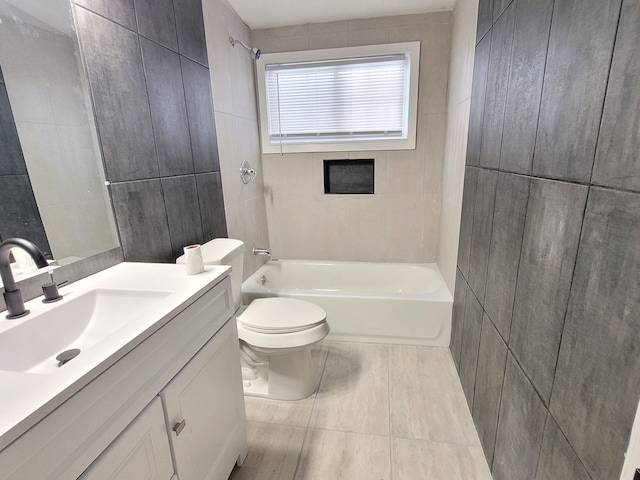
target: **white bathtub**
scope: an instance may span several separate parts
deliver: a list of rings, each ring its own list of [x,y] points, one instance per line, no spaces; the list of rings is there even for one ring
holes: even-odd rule
[[[317,304],[325,309],[331,330],[328,339],[347,341],[389,343],[449,347],[451,328],[452,298],[436,265],[432,264],[413,264],[311,261],[297,260],[275,260],[267,263],[244,282],[242,287],[243,301],[247,303],[257,298],[278,296],[303,299]]]

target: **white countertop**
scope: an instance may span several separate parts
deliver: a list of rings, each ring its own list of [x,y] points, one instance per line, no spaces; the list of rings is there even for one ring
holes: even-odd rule
[[[141,290],[172,292],[167,296],[153,300],[144,312],[85,351],[76,359],[50,373],[28,373],[0,370],[0,451],[4,448],[156,331],[203,294],[230,273],[230,266],[205,266],[205,273],[189,276],[185,275],[185,265],[136,263],[125,262],[59,289],[64,298],[53,304],[43,304],[41,296],[25,304],[31,313],[22,319],[8,320],[4,318],[5,311],[0,318],[0,335],[48,310],[96,289]]]

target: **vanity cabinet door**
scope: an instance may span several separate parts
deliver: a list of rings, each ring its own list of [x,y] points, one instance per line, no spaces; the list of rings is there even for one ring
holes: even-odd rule
[[[215,335],[174,378],[160,394],[163,404],[176,471],[180,480],[220,480],[228,478],[236,462],[241,463],[246,455],[246,424],[242,389],[237,331],[234,317]],[[238,457],[238,451],[244,452]]]
[[[108,479],[131,480],[137,479],[164,480],[175,478],[165,421],[160,399],[156,397],[89,467],[79,478],[83,480],[104,480]]]

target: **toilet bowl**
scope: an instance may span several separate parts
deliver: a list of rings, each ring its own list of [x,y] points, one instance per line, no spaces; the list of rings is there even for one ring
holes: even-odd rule
[[[201,246],[203,260],[205,264],[231,265],[232,269],[231,276],[233,297],[236,310],[236,318],[245,395],[281,400],[298,400],[309,396],[316,390],[319,382],[319,375],[310,354],[312,345],[326,337],[330,330],[324,310],[315,304],[301,300],[278,297],[256,299],[246,306],[241,306],[241,295],[244,252],[244,243],[237,239],[217,238],[206,243]],[[177,263],[184,263],[184,256],[177,258]]]

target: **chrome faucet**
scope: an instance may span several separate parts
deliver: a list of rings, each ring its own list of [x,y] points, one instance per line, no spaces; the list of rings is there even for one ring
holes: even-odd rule
[[[254,247],[253,250],[253,254],[256,255],[260,255],[271,256],[270,249],[266,248],[262,248]]]
[[[49,265],[41,250],[34,244],[27,240],[19,238],[9,238],[0,243],[0,276],[4,289],[4,297],[7,308],[8,314],[5,318],[12,319],[19,318],[28,314],[29,312],[25,307],[20,290],[16,286],[10,264],[10,252],[12,248],[17,247],[21,248],[29,254],[35,262],[38,268],[42,268]]]

